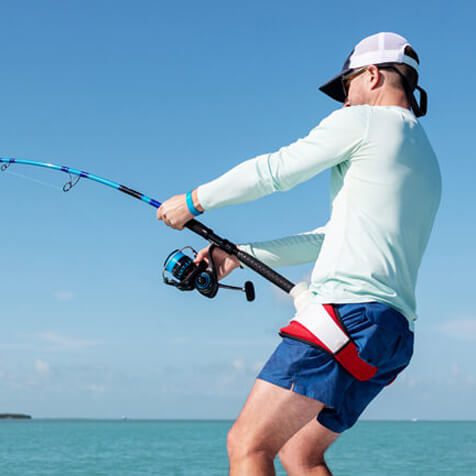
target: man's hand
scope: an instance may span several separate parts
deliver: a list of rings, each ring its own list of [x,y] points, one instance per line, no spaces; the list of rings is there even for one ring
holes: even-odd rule
[[[237,257],[227,253],[219,248],[214,248],[212,252],[212,256],[214,261],[217,273],[217,277],[219,281],[232,272],[236,268],[240,266],[240,263]],[[197,266],[203,259],[209,265],[208,252],[210,246],[207,246],[199,251],[194,261]]]
[[[194,217],[189,211],[186,200],[186,194],[182,194],[180,195],[176,195],[161,204],[161,205],[157,211],[157,218],[162,221],[167,225],[175,229],[182,230],[185,224]],[[195,208],[201,212],[205,211],[198,200],[197,192],[195,189],[192,193],[192,200]]]
[[[185,193],[180,195],[176,195],[161,204],[157,211],[157,218],[162,221],[167,225],[175,229],[181,230],[184,228],[184,224],[193,218],[193,216],[188,209],[186,202]]]

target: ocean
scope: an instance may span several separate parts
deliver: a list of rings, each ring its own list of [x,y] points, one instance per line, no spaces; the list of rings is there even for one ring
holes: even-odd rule
[[[151,475],[176,476],[227,476],[226,435],[233,421],[146,421],[126,420],[122,421],[104,420],[33,420],[24,421],[6,420],[0,421],[0,476],[92,476],[121,475],[128,476]],[[328,452],[328,463],[336,476],[411,476],[438,475],[467,476],[476,475],[476,422],[384,421],[362,421],[338,439]],[[277,461],[277,475],[286,474]]]

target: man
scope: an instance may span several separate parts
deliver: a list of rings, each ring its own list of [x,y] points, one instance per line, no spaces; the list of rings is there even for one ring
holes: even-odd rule
[[[377,372],[370,378],[358,379],[333,355],[315,345],[286,335],[260,373],[240,415],[229,433],[228,446],[231,476],[274,475],[273,461],[277,454],[289,475],[331,475],[324,459],[325,451],[338,435],[352,426],[372,399],[408,365],[413,351],[413,324],[416,317],[415,288],[418,269],[427,244],[441,196],[441,177],[436,157],[422,127],[416,118],[426,113],[426,94],[418,85],[418,56],[406,39],[394,33],[385,32],[369,36],[356,45],[338,75],[319,89],[345,105],[324,119],[308,136],[276,152],[245,161],[222,176],[185,195],[178,195],[165,202],[158,211],[158,218],[173,228],[181,229],[188,220],[205,210],[253,200],[276,191],[285,191],[331,167],[332,214],[326,225],[313,231],[268,242],[252,243],[239,246],[271,266],[279,266],[315,261],[311,284],[314,305],[323,308],[331,304],[358,349],[358,358]],[[216,249],[220,279],[239,266],[238,260]],[[207,258],[205,248],[197,255],[197,261]],[[413,95],[416,87],[420,92],[420,106]],[[302,211],[308,214],[313,204],[306,203]]]

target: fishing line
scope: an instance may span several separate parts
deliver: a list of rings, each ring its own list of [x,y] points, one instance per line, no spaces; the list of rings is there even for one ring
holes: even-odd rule
[[[10,175],[21,178],[39,185],[45,186],[50,188],[56,191],[61,191],[61,188],[50,183],[41,181],[41,180],[32,177],[8,170],[3,171],[9,175]]]
[[[197,265],[193,262],[197,252],[192,249],[192,256],[184,250],[188,247],[173,251],[165,260],[163,272],[164,282],[184,291],[196,289],[203,295],[210,298],[214,298],[219,287],[243,291],[249,301],[254,300],[254,289],[252,283],[248,281],[243,287],[224,285],[218,283],[216,268],[213,257],[213,248],[219,248],[229,254],[237,257],[239,261],[287,293],[295,287],[293,283],[251,255],[239,249],[237,245],[218,235],[214,231],[195,219],[191,219],[184,226],[213,244],[209,249],[209,265],[203,261]],[[157,208],[161,207],[161,202],[144,194],[119,183],[82,170],[66,166],[43,162],[11,158],[0,158],[0,171],[12,173],[9,167],[16,165],[34,166],[62,172],[68,174],[69,180],[63,185],[63,192],[69,192],[82,178],[97,182],[121,192]],[[55,188],[51,185],[43,183],[35,179],[27,178],[33,181]]]

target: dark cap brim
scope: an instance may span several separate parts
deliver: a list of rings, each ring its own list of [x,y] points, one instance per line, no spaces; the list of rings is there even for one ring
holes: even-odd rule
[[[321,86],[320,85],[319,90],[333,99],[339,102],[344,103],[346,98],[345,93],[342,82],[342,76],[348,73],[352,69],[346,69],[330,80]]]

